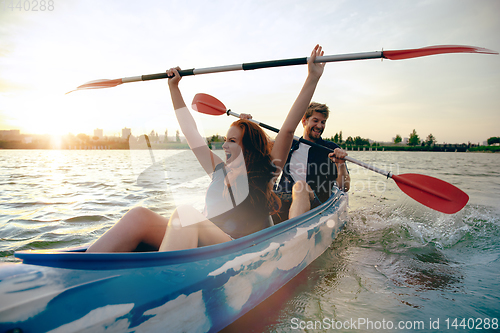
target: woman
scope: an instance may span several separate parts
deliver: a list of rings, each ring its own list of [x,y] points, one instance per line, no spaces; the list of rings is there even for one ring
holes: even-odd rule
[[[207,191],[205,215],[188,206],[181,206],[176,209],[169,220],[145,208],[137,207],[126,213],[120,221],[88,248],[87,252],[131,252],[142,242],[164,251],[178,250],[210,245],[226,242],[262,229],[269,226],[269,214],[279,208],[279,200],[271,189],[274,181],[285,164],[295,131],[310,102],[324,68],[325,63],[314,63],[316,57],[323,55],[322,47],[315,45],[308,62],[308,76],[296,100],[290,110],[273,145],[259,127],[250,121],[241,119],[233,123],[227,133],[227,137],[223,146],[226,156],[226,164],[210,150],[196,128],[195,122],[186,106],[178,86],[181,79],[176,69],[171,69],[167,72],[171,77],[168,82],[174,108],[182,131],[195,155],[204,169],[213,179]]]

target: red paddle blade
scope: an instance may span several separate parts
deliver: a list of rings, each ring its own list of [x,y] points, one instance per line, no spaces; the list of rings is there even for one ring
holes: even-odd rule
[[[213,115],[221,115],[226,114],[227,110],[223,103],[216,98],[210,95],[202,93],[195,94],[192,104],[192,108],[196,111],[206,114]]]
[[[412,58],[432,55],[448,53],[476,53],[495,54],[499,54],[496,52],[488,49],[476,47],[467,46],[449,45],[444,45],[442,46],[435,46],[427,47],[416,49],[400,50],[390,51],[383,51],[383,57],[392,60],[399,60]]]
[[[123,83],[121,79],[107,80],[109,79],[101,79],[103,80],[99,80],[91,81],[77,87],[78,88],[72,91],[91,89],[95,89],[108,88],[114,87]],[[73,92],[71,91],[66,94]]]
[[[436,178],[424,175],[416,174],[404,174],[402,175],[391,175],[392,179],[396,182],[399,188],[408,195],[420,203],[428,207],[441,212],[449,214],[455,213],[461,210],[469,200],[468,194],[451,184]]]

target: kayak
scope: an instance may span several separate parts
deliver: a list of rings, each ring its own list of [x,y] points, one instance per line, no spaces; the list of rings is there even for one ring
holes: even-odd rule
[[[244,237],[225,243],[193,249],[167,252],[95,253],[86,253],[84,249],[16,251],[15,255],[22,263],[5,263],[0,265],[0,332],[14,331],[23,332],[96,332],[106,331],[121,332],[165,331],[172,332],[218,332],[256,306],[289,281],[326,250],[347,222],[347,194],[335,189],[333,195],[323,204],[302,215]]]
[[[324,204],[302,215],[247,236],[225,243],[193,249],[168,252],[98,253],[86,253],[85,248],[70,250],[40,250],[16,252],[15,256],[23,263],[7,263],[0,265],[0,331],[39,332],[156,331],[183,332],[217,332],[253,308],[295,276],[327,249],[347,221],[347,195],[337,189]]]

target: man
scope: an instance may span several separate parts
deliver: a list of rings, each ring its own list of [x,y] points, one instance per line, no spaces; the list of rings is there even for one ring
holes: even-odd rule
[[[326,150],[295,141],[292,146],[279,183],[275,187],[275,191],[282,200],[282,210],[274,217],[275,223],[300,215],[317,206],[328,199],[331,194],[331,188],[335,185],[346,192],[349,190],[350,178],[344,159],[347,153],[336,144],[332,142],[324,141],[321,137],[329,115],[329,108],[324,104],[312,102],[308,108],[302,120],[304,139],[334,149],[333,153]]]

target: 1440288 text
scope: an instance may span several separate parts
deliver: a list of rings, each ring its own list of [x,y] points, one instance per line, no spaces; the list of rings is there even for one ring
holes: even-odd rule
[[[49,1],[43,0],[0,0],[0,10],[9,11],[21,11],[28,12],[26,11],[35,12],[39,12],[52,11],[56,8],[53,0],[47,0]]]

